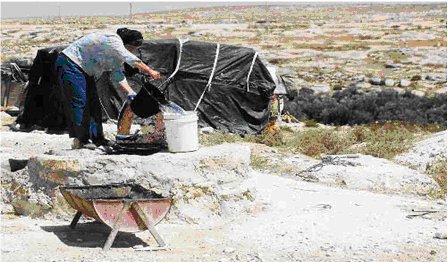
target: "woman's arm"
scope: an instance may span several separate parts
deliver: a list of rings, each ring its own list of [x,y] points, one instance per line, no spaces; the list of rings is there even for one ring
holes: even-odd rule
[[[129,85],[126,79],[123,80],[119,82],[118,83],[119,87],[129,96],[130,95],[136,95],[136,93]]]
[[[149,75],[155,80],[159,79],[160,78],[160,74],[159,72],[152,69],[142,62],[136,62],[135,65],[135,67],[139,69],[142,72]]]

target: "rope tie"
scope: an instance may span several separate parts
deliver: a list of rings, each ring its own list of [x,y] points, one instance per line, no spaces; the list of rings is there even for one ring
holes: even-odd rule
[[[12,76],[15,81],[24,83],[26,82],[26,78],[23,73],[20,67],[15,63],[10,63],[11,71],[15,70],[17,74],[17,77],[13,72]]]
[[[255,52],[250,68],[247,76],[246,83],[247,88],[247,92],[249,92],[249,81],[251,73],[252,73],[255,62],[258,55],[258,52]]]
[[[183,44],[184,42],[180,39],[178,37],[179,47],[179,55],[175,69],[168,78],[157,87],[159,89],[171,80],[177,73],[180,67],[181,60],[182,58],[183,48]],[[152,94],[146,89],[144,85],[143,84],[143,88],[147,93],[148,95],[152,96]],[[126,103],[126,100],[122,106],[123,107],[124,107]]]
[[[175,76],[179,69],[181,61],[183,50],[183,43],[181,39],[177,39],[179,42],[180,47],[179,48],[179,55],[176,67],[172,74],[161,84],[157,87],[160,89],[160,87],[161,87],[169,81]]]
[[[200,104],[201,103],[206,91],[210,91],[213,77],[214,77],[215,72],[218,60],[220,44],[218,42],[216,49],[214,62],[211,74],[210,75],[208,82],[203,91],[195,107],[194,111],[196,111]]]

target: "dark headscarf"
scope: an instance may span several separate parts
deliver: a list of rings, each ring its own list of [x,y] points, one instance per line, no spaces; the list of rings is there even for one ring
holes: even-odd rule
[[[121,38],[123,41],[124,45],[130,45],[135,46],[137,47],[141,45],[143,40],[143,36],[142,36],[141,32],[137,31],[138,30],[133,30],[126,28],[119,28],[118,30],[117,28],[117,33]]]

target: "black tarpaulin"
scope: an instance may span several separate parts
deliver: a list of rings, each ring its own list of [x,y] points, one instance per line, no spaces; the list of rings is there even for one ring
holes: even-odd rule
[[[219,54],[215,65],[217,44],[194,41],[181,42],[177,39],[165,40],[145,41],[136,54],[148,65],[162,74],[161,79],[151,82],[163,91],[168,100],[175,102],[186,110],[193,110],[207,85],[214,67],[214,72],[210,87],[205,92],[197,111],[199,118],[199,125],[242,134],[260,132],[267,123],[270,112],[270,99],[276,86],[270,74],[265,65],[253,49],[223,44],[219,46]],[[29,125],[37,124],[44,127],[51,127],[64,125],[64,118],[60,105],[54,70],[54,65],[58,52],[63,49],[59,47],[39,50],[30,73],[30,84],[27,89],[25,105],[17,122]],[[103,118],[117,119],[121,107],[125,97],[122,91],[113,86],[107,73],[97,83],[98,94],[103,108]],[[142,84],[140,76],[131,76],[132,72],[127,72],[129,82],[132,88],[138,92]],[[164,82],[176,69],[178,65],[178,71],[168,82]],[[247,81],[250,72],[249,82]]]

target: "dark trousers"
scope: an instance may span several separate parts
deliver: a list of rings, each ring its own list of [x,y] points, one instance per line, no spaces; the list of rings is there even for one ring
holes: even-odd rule
[[[84,73],[82,69],[68,58],[68,57],[61,53],[56,60],[56,71],[62,95],[62,99],[68,123],[67,124],[70,137],[78,138],[83,143],[87,143],[90,138],[93,143],[101,142],[104,138],[102,126],[102,115],[100,102],[98,96],[94,78]]]

